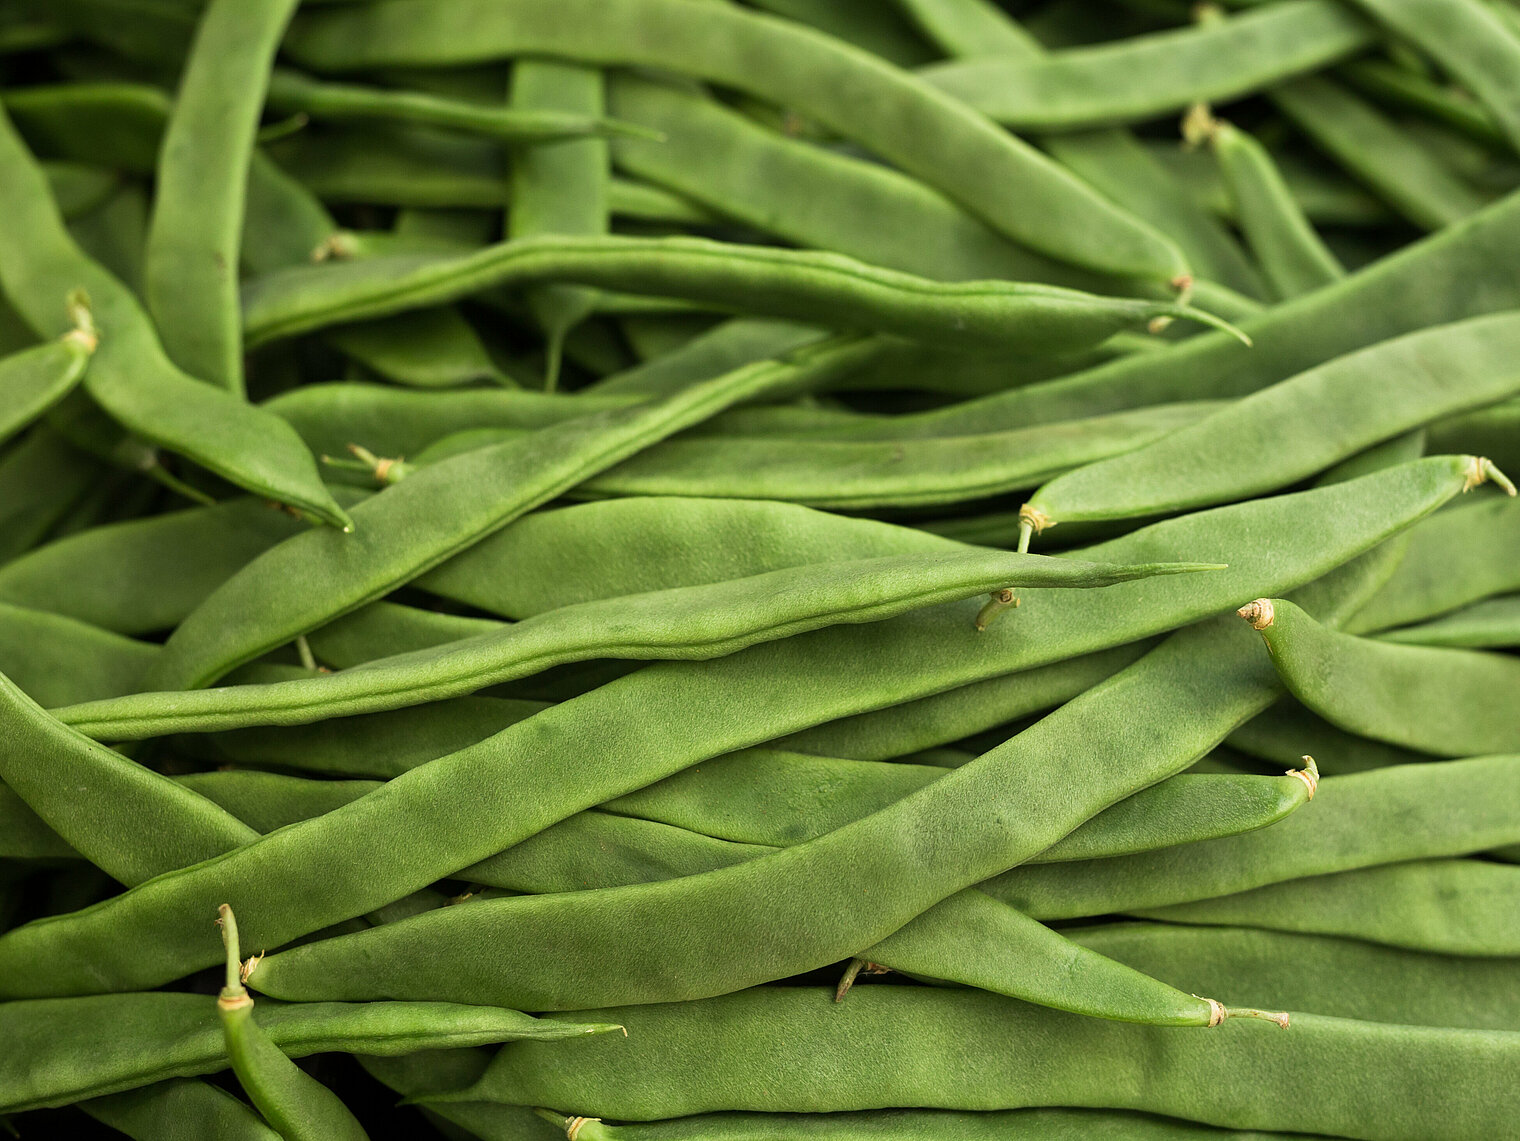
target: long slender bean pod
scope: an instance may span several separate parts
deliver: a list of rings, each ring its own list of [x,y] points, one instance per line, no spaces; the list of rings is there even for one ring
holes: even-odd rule
[[[1520,597],[1508,595],[1482,601],[1429,622],[1387,631],[1379,635],[1380,639],[1401,644],[1476,649],[1512,648],[1520,645]]]
[[[97,337],[89,324],[88,312],[82,302],[77,306],[75,328],[50,342],[9,355],[0,361],[0,444],[39,417],[71,391],[83,377],[97,343]]]
[[[188,1078],[175,1078],[139,1088],[82,1101],[78,1106],[85,1114],[137,1141],[198,1141],[209,1136],[232,1141],[282,1141],[279,1137],[249,1105],[212,1083]]]

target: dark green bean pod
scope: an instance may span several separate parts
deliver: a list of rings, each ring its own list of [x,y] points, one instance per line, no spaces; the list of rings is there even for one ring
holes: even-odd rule
[[[1292,603],[1259,598],[1240,612],[1263,636],[1275,668],[1295,697],[1324,718],[1351,733],[1440,756],[1464,756],[1520,750],[1520,706],[1502,699],[1520,684],[1520,662],[1508,655],[1467,650],[1402,645],[1326,630]]]
[[[1146,917],[1172,923],[1209,924],[1262,928],[1341,937],[1444,955],[1500,957],[1520,955],[1520,866],[1475,859],[1452,859],[1409,862],[1310,877],[1201,901],[1138,912]]]
[[[8,561],[36,546],[103,478],[107,469],[92,457],[68,444],[62,436],[46,424],[39,424],[0,457],[0,559]]]
[[[94,1119],[137,1141],[201,1141],[206,1138],[216,1138],[220,1141],[283,1141],[250,1106],[212,1083],[186,1078],[174,1078],[136,1089],[82,1101],[77,1107]]]
[[[67,314],[62,300],[81,288],[89,299],[102,338],[83,383],[93,398],[127,429],[179,453],[250,490],[288,504],[341,528],[349,521],[321,484],[311,457],[288,426],[269,413],[248,406],[190,378],[167,360],[144,311],[125,286],[81,251],[65,231],[41,173],[7,119],[0,116],[0,207],[10,221],[0,234],[0,281],[34,330],[47,337],[63,331]]]
[[[230,906],[221,905],[218,921],[227,952],[226,980],[217,1000],[217,1011],[223,1032],[227,1055],[238,1081],[262,1116],[288,1141],[368,1141],[367,1133],[336,1094],[296,1066],[253,1018],[254,1003],[239,978],[243,969],[235,917]]]
[[[869,329],[962,350],[977,347],[1033,356],[1087,348],[1122,330],[1141,328],[1158,317],[1186,318],[1229,329],[1220,319],[1182,303],[1105,297],[1057,286],[996,281],[939,282],[867,264],[844,255],[680,237],[660,238],[544,236],[518,238],[457,256],[369,258],[282,270],[251,281],[245,291],[245,333],[251,346],[347,321],[369,319],[451,301],[491,288],[518,288],[563,283],[694,300],[707,308],[821,323],[840,329]]]
[[[1358,736],[1340,729],[1307,709],[1291,697],[1284,697],[1269,710],[1241,726],[1226,739],[1227,745],[1255,758],[1276,764],[1294,764],[1305,753],[1315,756],[1328,774],[1337,776],[1396,765],[1417,764],[1432,759],[1426,754]]]
[[[145,992],[0,1004],[0,1025],[12,1046],[0,1058],[0,1110],[7,1113],[67,1104],[175,1078],[219,1072],[228,1064],[214,997],[185,993]],[[274,1044],[293,1058],[334,1051],[391,1056],[422,1050],[475,1046],[521,1038],[555,1041],[618,1030],[617,1026],[535,1018],[513,1010],[433,1002],[366,1004],[285,1004],[261,1001],[255,1018]]]
[[[1406,765],[1322,780],[1315,805],[1264,830],[1106,861],[1096,860],[1015,868],[982,886],[988,893],[1040,919],[1079,918],[1204,900],[1291,880],[1404,861],[1468,854],[1516,841],[1520,833],[1520,783],[1513,755],[1454,761],[1439,765]]]
[[[1229,1022],[1210,1034],[1093,1020],[966,991],[939,988],[867,987],[835,1007],[826,990],[766,987],[695,1003],[616,1008],[587,1015],[620,1020],[629,1036],[588,1041],[547,1055],[543,1046],[513,1045],[498,1053],[486,1075],[467,1093],[518,1104],[552,1105],[564,1112],[636,1121],[722,1110],[830,1112],[898,1104],[965,1109],[995,1109],[1048,1104],[1143,1109],[1229,1127],[1308,1131],[1384,1141],[1436,1141],[1502,1133],[1515,1109],[1516,1096],[1505,1079],[1520,1049],[1520,1036],[1501,1032],[1407,1027],[1295,1014],[1291,1032],[1250,1022]]]
[[[1411,645],[1436,646],[1455,648],[1486,649],[1520,647],[1520,596],[1507,595],[1479,602],[1429,622],[1387,631],[1377,636],[1382,640]]]
[[[512,4],[468,3],[451,5],[446,17],[410,0],[392,0],[377,7],[309,13],[292,30],[285,47],[295,59],[317,70],[349,70],[400,64],[438,66],[524,55],[547,55],[588,63],[666,69],[729,86],[797,111],[861,144],[906,172],[964,204],[1005,234],[1057,259],[1106,273],[1168,281],[1187,269],[1174,245],[1145,224],[1115,207],[1061,168],[915,77],[865,52],[799,25],[725,6],[678,0],[513,0]],[[1008,186],[1019,186],[1016,204],[1007,194]]]
[[[1314,0],[1294,0],[1250,10],[1234,18],[1086,47],[1069,49],[1036,59],[1013,58],[1003,54],[934,65],[920,72],[928,82],[1001,122],[1022,129],[1060,131],[1144,120],[1175,112],[1197,102],[1223,102],[1351,56],[1373,42],[1368,23],[1342,6]]]

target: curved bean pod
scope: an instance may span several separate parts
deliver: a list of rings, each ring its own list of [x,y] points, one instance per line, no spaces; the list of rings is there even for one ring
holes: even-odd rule
[[[1254,8],[1229,19],[1088,47],[1069,49],[1036,59],[989,56],[934,65],[919,72],[930,84],[1014,128],[1060,131],[1156,118],[1198,102],[1223,102],[1296,75],[1319,70],[1366,47],[1373,40],[1368,23],[1343,7],[1314,0],[1292,0],[1288,3]]]
[[[185,1141],[213,1137],[227,1141],[283,1141],[245,1102],[212,1083],[185,1078],[175,1078],[144,1087],[83,1101],[77,1107],[94,1119],[137,1141]]]
[[[967,1109],[992,1109],[1046,1104],[1142,1109],[1230,1127],[1322,1132],[1381,1141],[1438,1141],[1502,1131],[1515,1107],[1515,1094],[1497,1094],[1520,1046],[1520,1036],[1501,1032],[1421,1028],[1295,1014],[1291,1032],[1233,1020],[1210,1034],[1093,1020],[971,992],[936,988],[868,987],[834,1008],[827,992],[811,988],[765,987],[698,1003],[618,1008],[592,1015],[623,1020],[629,1037],[583,1042],[546,1057],[543,1047],[516,1044],[501,1051],[472,1093],[518,1104],[553,1105],[568,1111],[636,1121],[722,1110],[830,1112],[900,1104]],[[1365,1078],[1353,1086],[1342,1080],[1350,1068]]]
[[[1520,706],[1495,697],[1512,692],[1520,682],[1520,662],[1506,655],[1476,651],[1400,645],[1327,630],[1291,603],[1261,598],[1240,612],[1263,636],[1278,674],[1298,699],[1327,720],[1353,733],[1440,756],[1466,756],[1520,749]]]
[[[8,675],[11,681],[41,705],[54,705],[109,698],[139,691],[161,652],[158,646],[129,639],[64,616],[0,603],[0,674]]]
[[[1480,602],[1430,622],[1391,630],[1377,636],[1383,640],[1402,644],[1477,649],[1510,648],[1520,646],[1520,597],[1509,595]]]
[[[1241,399],[1149,445],[1061,476],[1039,489],[1022,510],[1021,549],[1027,547],[1027,535],[1061,521],[1134,517],[1222,502],[1291,484],[1359,451],[1439,417],[1497,401],[1520,389],[1520,369],[1513,364],[1520,347],[1520,320],[1512,315],[1494,315],[1420,331],[1341,357]],[[1370,374],[1379,377],[1376,396],[1366,380]]]
[[[565,662],[607,657],[709,658],[838,623],[874,622],[918,608],[963,599],[995,589],[1002,575],[1015,585],[1093,587],[1152,575],[1224,569],[1217,564],[1102,565],[970,549],[962,553],[898,556],[794,567],[721,583],[616,597],[561,608],[470,638],[368,664],[361,669],[261,686],[230,686],[193,693],[169,691],[111,703],[90,702],[60,712],[65,722],[107,739],[124,740],[175,732],[204,732],[263,724],[296,724],[349,714],[370,713],[467,694]]]
[[[1158,317],[1185,317],[1228,329],[1218,318],[1180,303],[1103,297],[1057,286],[1003,282],[938,282],[870,265],[842,255],[690,238],[574,237],[521,237],[458,256],[370,258],[280,270],[250,282],[245,292],[245,332],[250,346],[342,322],[372,318],[459,299],[487,288],[512,288],[558,282],[699,301],[704,307],[827,324],[840,329],[869,329],[959,349],[981,347],[1025,354],[1055,353],[1089,347],[1126,328],[1139,328]]]
[[[94,333],[87,328],[77,327],[54,341],[5,356],[0,362],[0,444],[39,417],[71,391],[83,377],[96,344]]]
[[[1016,868],[981,886],[991,895],[1039,919],[1077,918],[1209,899],[1284,881],[1404,861],[1466,854],[1517,841],[1520,831],[1515,806],[1520,790],[1514,756],[1453,761],[1440,765],[1407,765],[1322,780],[1315,805],[1264,830],[1107,861],[1089,861]]]
[[[1520,867],[1469,858],[1402,863],[1311,877],[1193,903],[1139,911],[1145,917],[1168,922],[1255,927],[1349,938],[1412,950],[1462,956],[1514,956],[1520,953]]]
[[[10,222],[0,234],[0,278],[31,326],[41,335],[56,335],[65,316],[61,300],[80,288],[89,296],[102,336],[83,385],[101,406],[127,429],[185,456],[245,488],[307,512],[338,527],[349,526],[349,520],[320,483],[312,458],[289,427],[272,414],[250,407],[188,377],[170,364],[145,314],[127,288],[80,251],[64,228],[39,170],[5,117],[0,118],[0,208]]]
[[[454,307],[440,307],[393,315],[389,319],[336,329],[325,338],[345,354],[386,379],[403,384],[430,389],[486,380],[511,388],[515,385],[496,365],[476,331]],[[303,392],[307,385],[292,391]]]
[[[1266,712],[1243,725],[1226,739],[1227,745],[1258,759],[1278,764],[1294,764],[1306,752],[1324,761],[1323,767],[1329,774],[1337,776],[1396,765],[1418,764],[1431,759],[1427,755],[1347,733],[1311,712],[1291,697],[1286,697]]]
[[[391,0],[377,7],[310,13],[294,26],[285,46],[294,58],[318,70],[344,70],[396,64],[454,64],[521,55],[550,55],[588,63],[667,69],[719,83],[796,110],[843,135],[967,206],[1006,235],[1058,259],[1105,273],[1169,281],[1187,268],[1170,242],[1019,141],[921,81],[871,55],[798,25],[751,12],[681,0],[514,0],[509,6],[475,2],[451,5],[446,15],[411,0]],[[1020,187],[1012,200],[1007,187]]]

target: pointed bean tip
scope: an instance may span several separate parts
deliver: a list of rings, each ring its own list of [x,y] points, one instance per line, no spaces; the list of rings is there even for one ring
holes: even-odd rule
[[[1177,315],[1187,318],[1214,329],[1229,334],[1246,347],[1255,347],[1252,338],[1242,329],[1221,317],[1193,306],[1184,304],[1177,307]]]

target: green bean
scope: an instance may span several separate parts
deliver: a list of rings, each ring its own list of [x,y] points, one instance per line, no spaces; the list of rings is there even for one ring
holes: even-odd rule
[[[219,910],[218,921],[227,953],[226,980],[217,1000],[217,1010],[224,1036],[228,1058],[241,1086],[260,1113],[287,1141],[368,1141],[368,1135],[337,1095],[300,1069],[253,1019],[254,1003],[239,979],[243,966],[235,917],[230,907],[224,904]]]
[[[294,58],[320,71],[402,63],[439,65],[522,55],[550,55],[585,63],[663,68],[718,83],[795,110],[860,144],[976,212],[1006,235],[1054,258],[1104,273],[1167,281],[1186,271],[1180,254],[1165,238],[1108,203],[1060,168],[921,81],[860,50],[799,26],[735,8],[677,0],[621,0],[614,5],[576,0],[516,0],[509,6],[469,4],[451,6],[447,17],[409,0],[392,0],[375,7],[310,13],[293,28],[285,46]],[[1020,187],[1015,201],[1007,187]]]
[[[1237,729],[1227,739],[1228,745],[1260,760],[1280,764],[1296,762],[1303,753],[1314,755],[1326,771],[1336,776],[1395,765],[1415,764],[1431,759],[1423,754],[1350,734],[1322,719],[1291,698],[1284,698],[1271,709]]]
[[[1447,451],[1452,440],[1458,439],[1493,445],[1488,449],[1463,447],[1459,450],[1488,455],[1503,468],[1507,462],[1520,464],[1520,449],[1515,442],[1520,439],[1520,401],[1508,401],[1486,409],[1435,423],[1428,430],[1432,451]]]
[[[67,722],[109,739],[138,739],[170,732],[201,732],[263,724],[298,724],[326,717],[375,712],[465,694],[558,664],[596,657],[710,658],[837,623],[874,622],[917,608],[965,598],[990,589],[1002,573],[1018,586],[1098,587],[1151,575],[1224,568],[1217,564],[1102,565],[970,549],[958,554],[908,555],[799,566],[713,584],[607,598],[558,609],[469,638],[367,664],[364,669],[263,686],[231,686],[198,693],[164,692],[132,702],[78,704],[62,714]]]
[[[327,338],[336,348],[390,381],[422,388],[445,387],[487,380],[509,387],[515,387],[494,362],[478,334],[455,307],[440,307],[396,314],[383,321],[364,323],[332,331]],[[308,385],[294,391],[305,391]]]
[[[1292,0],[1257,8],[1227,20],[1055,53],[1043,60],[988,56],[932,66],[919,72],[928,82],[997,120],[1015,128],[1054,131],[1138,121],[1173,113],[1195,102],[1222,102],[1297,75],[1316,71],[1367,46],[1372,41],[1367,23],[1344,7],[1311,0]]]
[[[1141,586],[1122,584],[1081,599],[1032,593],[1020,621],[977,636],[956,614],[930,610],[867,626],[845,626],[773,643],[702,665],[667,663],[643,669],[536,715],[482,744],[402,774],[372,794],[315,821],[289,827],[206,864],[159,878],[79,915],[19,928],[0,937],[0,995],[22,985],[51,992],[158,984],[215,961],[185,935],[205,908],[231,896],[261,946],[277,946],[314,929],[375,909],[531,835],[570,815],[712,757],[827,721],[1137,639],[1208,616],[1254,588],[1285,589],[1331,571],[1458,493],[1463,478],[1461,461],[1435,458],[1336,486],[1169,520],[1088,552],[1092,558],[1170,557],[1202,546],[1233,564],[1179,590],[1162,577]],[[1183,720],[1207,736],[1200,752],[1278,694],[1265,662],[1237,659],[1250,635],[1231,617],[1215,633],[1181,638],[1163,660],[1178,664],[1158,671],[1164,702],[1186,700],[1195,676],[1199,702],[1244,670],[1252,681],[1233,690],[1212,733],[1190,712]],[[1340,606],[1360,602],[1360,559],[1309,591]],[[554,787],[557,796],[521,802],[515,769],[531,766],[535,788]],[[1258,538],[1290,526],[1299,543],[1267,553]],[[1194,654],[1192,638],[1217,639],[1229,654]],[[446,853],[427,843],[397,843],[431,835],[449,837]],[[1061,763],[1084,754],[1066,738],[1059,742]],[[1147,783],[1134,772],[1114,799]],[[616,757],[616,764],[587,766],[584,757]],[[319,869],[323,887],[308,891],[307,877]],[[1162,717],[1144,693],[1144,717]],[[1052,818],[1053,840],[1071,829]],[[993,810],[984,797],[975,810]]]
[[[96,163],[135,174],[152,174],[155,165],[171,102],[162,90],[145,84],[115,83],[54,84],[8,89],[3,96],[3,105],[30,146],[39,154]]]
[[[1383,589],[1349,622],[1347,629],[1358,634],[1389,629],[1445,614],[1492,595],[1520,590],[1520,503],[1509,499],[1479,500],[1432,517],[1411,530],[1406,556]]]
[[[1264,273],[1279,297],[1289,299],[1343,278],[1346,273],[1297,206],[1288,187],[1267,150],[1256,139],[1224,120],[1211,120],[1205,132],[1233,200],[1233,213]]]
[[[174,367],[164,355],[144,313],[122,284],[82,254],[64,231],[40,173],[6,119],[0,118],[0,205],[10,222],[0,235],[0,281],[39,335],[56,335],[65,315],[59,301],[71,291],[82,288],[89,297],[103,336],[83,383],[93,398],[124,427],[183,455],[240,485],[309,513],[336,526],[348,526],[347,517],[321,486],[312,459],[289,428],[271,414],[247,406],[189,378]]]
[[[1326,630],[1292,604],[1261,598],[1240,611],[1262,635],[1281,678],[1299,700],[1329,721],[1353,733],[1440,756],[1463,756],[1516,749],[1520,744],[1520,709],[1493,698],[1520,682],[1520,662],[1506,655],[1466,650],[1399,645]]]
[[[0,859],[52,861],[77,858],[78,853],[41,820],[14,791],[0,783],[0,822],[4,826],[0,833]]]
[[[1449,859],[1411,862],[1311,877],[1202,901],[1143,911],[1145,917],[1172,922],[1258,927],[1351,938],[1418,951],[1464,956],[1513,956],[1520,953],[1516,927],[1520,867],[1471,859]]]
[[[298,0],[211,0],[199,21],[164,136],[157,172],[154,212],[147,239],[144,284],[149,309],[168,356],[186,373],[241,395],[244,385],[237,274],[250,160],[273,57]]]
[[[4,441],[38,418],[73,389],[83,377],[96,345],[96,338],[81,300],[75,328],[53,341],[0,358],[0,442]]]
[[[137,1141],[198,1141],[211,1137],[233,1141],[280,1141],[280,1136],[268,1127],[255,1111],[235,1097],[212,1083],[177,1077],[145,1087],[83,1101],[78,1107],[92,1118]]]
[[[688,226],[712,226],[720,223],[720,219],[695,202],[671,191],[638,181],[613,175],[608,186],[609,207],[613,215],[632,220]]]
[[[473,1092],[520,1104],[553,1105],[565,1111],[634,1120],[725,1110],[831,1112],[898,1104],[966,1109],[991,1109],[1048,1104],[1141,1109],[1232,1127],[1299,1130],[1383,1139],[1463,1138],[1504,1130],[1514,1097],[1496,1097],[1520,1042],[1500,1032],[1404,1027],[1307,1015],[1295,1016],[1293,1032],[1229,1022],[1208,1036],[1177,1029],[1126,1027],[958,990],[903,987],[867,987],[833,1010],[826,990],[767,987],[692,1004],[628,1007],[594,1014],[622,1019],[630,1036],[568,1046],[551,1056],[529,1044],[501,1050]],[[1354,1085],[1344,1081],[1347,1071],[1362,1076]]]
[[[251,153],[243,223],[244,227],[239,250],[242,264],[254,273],[267,273],[284,266],[307,263],[339,227],[321,203],[294,179],[283,171],[258,148]]]
[[[1504,134],[1485,111],[1460,94],[1409,68],[1388,60],[1373,58],[1364,58],[1346,63],[1339,68],[1339,74],[1358,88],[1388,104],[1418,112],[1488,147],[1502,151],[1508,146]]]
[[[319,266],[293,267],[252,281],[246,290],[245,334],[252,345],[346,321],[372,318],[454,300],[489,287],[517,287],[559,282],[698,300],[706,306],[853,328],[881,329],[912,339],[961,348],[984,347],[1034,355],[1088,347],[1123,329],[1141,326],[1159,316],[1187,317],[1220,326],[1220,320],[1184,304],[1101,297],[1055,286],[1001,282],[941,283],[871,266],[840,255],[676,237],[658,239],[609,236],[520,238],[454,257],[366,259]]]
[[[602,236],[610,229],[607,193],[611,158],[606,141],[589,138],[551,144],[519,154],[511,169],[512,204],[506,220],[507,238],[517,240],[546,236]],[[575,112],[595,117],[606,112],[605,82],[601,70],[556,60],[519,60],[512,69],[510,104],[515,110]],[[529,289],[525,299],[544,335],[547,347],[543,390],[552,392],[557,385],[565,336],[595,310],[599,299],[596,291],[582,286],[552,283]]]
[[[332,668],[343,669],[385,658],[444,646],[465,639],[502,630],[504,624],[492,620],[440,613],[379,600],[307,634],[308,643],[319,658]]]
[[[52,542],[0,568],[0,600],[18,606],[60,614],[121,634],[138,635],[173,628],[225,579],[262,551],[299,530],[296,520],[255,500],[241,499],[98,527]]]
[[[143,294],[144,266],[144,247],[147,239],[150,206],[148,196],[142,183],[125,183],[100,208],[67,222],[67,234],[83,253],[126,286],[140,299]]]
[[[159,647],[117,635],[71,618],[0,602],[0,670],[37,702],[49,705],[72,704],[81,700],[92,700],[138,692],[160,653]]]
[[[228,1065],[222,1033],[215,1016],[215,1000],[207,995],[157,992],[6,1003],[0,1006],[0,1026],[13,1046],[0,1061],[0,1109],[7,1113],[66,1104],[174,1078],[217,1072]],[[615,1026],[533,1018],[520,1012],[443,1003],[287,1004],[261,1003],[255,1018],[274,1043],[292,1057],[335,1051],[392,1056],[420,1050],[470,1046],[533,1037],[556,1041],[619,1029]]]
[[[724,320],[694,337],[678,349],[597,381],[578,394],[578,398],[591,394],[657,396],[665,395],[692,382],[756,360],[790,351],[823,335],[816,327],[764,318],[735,317]]]
[[[1434,4],[1424,0],[1358,0],[1358,6],[1401,38],[1415,42],[1447,72],[1464,85],[1487,110],[1513,148],[1520,149],[1520,84],[1515,77],[1520,64],[1520,43],[1513,29],[1487,6],[1475,0],[1462,0],[1449,4]]]
[[[0,559],[9,560],[33,548],[96,485],[107,469],[93,458],[69,445],[60,434],[45,424],[38,425],[0,457]]]
[[[1446,226],[1478,211],[1486,201],[1470,185],[1451,173],[1416,140],[1359,97],[1326,77],[1306,76],[1270,89],[1269,96],[1277,107],[1317,145],[1412,224],[1431,231]]]
[[[1511,1030],[1520,1025],[1520,1003],[1512,985],[1513,962],[1502,959],[1463,959],[1404,951],[1354,940],[1253,929],[1130,922],[1064,930],[1070,939],[1158,978],[1228,996],[1232,1001],[1307,1011],[1339,1017],[1413,1025]]]
[[[1360,451],[1445,414],[1497,401],[1520,387],[1520,373],[1509,364],[1520,345],[1520,321],[1509,315],[1494,315],[1413,333],[1323,364],[1235,402],[1148,445],[1068,473],[1041,487],[1022,508],[1021,549],[1027,549],[1029,535],[1062,520],[1095,520],[1134,517],[1222,502],[1292,484]],[[1488,464],[1474,471],[1475,484],[1488,477],[1508,485]],[[1367,377],[1379,376],[1378,396],[1372,396]]]
[[[768,391],[779,384],[867,359],[875,349],[871,339],[843,338],[800,352],[787,360],[761,363],[729,373],[648,406],[591,416],[547,429],[527,441],[507,442],[441,463],[355,507],[355,512],[368,532],[329,543],[319,530],[296,536],[260,556],[222,586],[182,623],[167,644],[153,683],[166,688],[193,688],[214,681],[228,670],[385,594],[519,516],[661,437],[692,425],[729,403]],[[324,585],[315,593],[298,584],[318,581]]]
[[[120,175],[116,171],[80,162],[54,161],[42,163],[44,173],[48,180],[50,191],[66,221],[70,221],[103,205],[116,191],[120,184]]]
[[[1520,786],[1513,778],[1514,756],[1469,759],[1438,765],[1406,765],[1322,780],[1315,805],[1263,830],[1127,857],[1016,868],[982,885],[989,894],[1039,919],[1076,918],[1204,900],[1290,880],[1408,860],[1459,855],[1513,842],[1520,829],[1514,809]]]
[[[1377,635],[1381,640],[1410,645],[1476,649],[1511,648],[1520,646],[1520,596],[1508,595],[1482,601],[1429,622],[1387,631]]]
[[[939,505],[986,497],[1030,486],[1130,452],[1151,447],[1172,436],[1191,431],[1224,411],[1213,401],[1158,406],[1068,422],[961,437],[933,437],[900,441],[788,440],[769,437],[714,436],[665,441],[581,483],[576,495],[715,497],[776,500],[834,509]],[[509,429],[482,429],[444,438],[405,464],[384,462],[387,480],[401,479],[417,468],[522,434]],[[1519,377],[1509,387],[1520,390]]]

